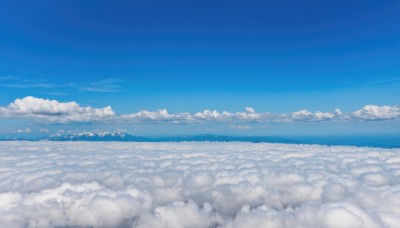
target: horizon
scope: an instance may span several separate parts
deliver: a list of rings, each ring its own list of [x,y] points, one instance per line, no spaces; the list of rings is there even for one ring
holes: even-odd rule
[[[91,142],[176,142],[237,142],[260,143],[296,144],[300,145],[315,145],[338,146],[376,147],[377,148],[400,148],[399,134],[385,135],[286,135],[282,136],[276,135],[260,135],[256,136],[246,135],[226,135],[208,134],[186,135],[176,135],[152,136],[134,135],[125,131],[109,132],[79,132],[49,135],[40,137],[8,137],[0,138],[0,141],[52,141]]]

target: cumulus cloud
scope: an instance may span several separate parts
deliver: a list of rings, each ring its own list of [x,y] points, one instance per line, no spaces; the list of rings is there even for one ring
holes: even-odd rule
[[[203,112],[191,113],[187,112],[183,113],[170,114],[166,109],[162,109],[155,111],[151,111],[143,110],[136,113],[122,115],[120,119],[124,120],[142,122],[150,121],[153,122],[169,122],[180,123],[184,122],[189,123],[215,122],[240,121],[254,122],[273,115],[268,113],[262,113],[258,114],[251,108],[246,108],[246,112],[241,112],[231,113],[226,111],[222,112],[215,110],[204,110]]]
[[[102,120],[106,118],[112,117],[116,115],[115,114],[110,106],[103,108],[93,108],[89,106],[85,107],[81,106],[75,102],[60,102],[56,100],[51,100],[39,98],[29,96],[22,99],[17,99],[6,107],[0,107],[0,116],[7,117],[27,117],[31,118],[40,119],[51,122],[82,122]]]
[[[318,111],[314,113],[307,110],[301,110],[296,112],[279,114],[266,112],[262,113],[257,113],[253,108],[247,107],[245,112],[228,112],[226,111],[220,112],[216,110],[204,110],[203,112],[191,113],[182,113],[170,114],[165,108],[154,112],[145,110],[135,113],[120,116],[122,120],[137,122],[158,122],[193,123],[216,122],[245,122],[249,123],[270,122],[283,122],[306,121],[343,121],[349,119],[347,114],[345,114],[338,109],[331,112],[322,112]]]
[[[195,123],[218,122],[246,122],[250,123],[265,122],[280,122],[303,121],[312,121],[331,120],[337,116],[334,114],[323,113],[325,117],[320,117],[321,113],[320,112],[312,113],[305,110],[299,112],[288,114],[276,114],[267,112],[263,113],[258,113],[252,108],[247,107],[245,112],[230,112],[226,111],[220,112],[216,110],[204,110],[203,112],[191,113],[186,112],[182,113],[171,114],[165,109],[161,109],[155,112],[144,110],[134,113],[120,116],[122,120],[137,122],[162,122],[185,123]],[[306,116],[301,117],[301,112],[306,112]]]
[[[222,122],[229,123],[233,126],[236,124],[249,123],[288,122],[294,122],[298,121],[305,122],[332,121],[354,121],[377,120],[389,120],[400,119],[400,106],[384,106],[368,105],[357,111],[350,113],[346,113],[338,109],[328,112],[302,110],[290,113],[255,112],[257,111],[250,107],[246,107],[244,112],[233,112],[213,110],[205,110],[201,112],[192,113],[188,112],[176,113],[170,113],[165,109],[160,109],[155,111],[143,110],[135,113],[116,115],[110,106],[102,108],[83,107],[75,102],[62,102],[29,96],[21,99],[17,99],[5,107],[0,107],[0,117],[24,117],[37,119],[50,122],[78,122],[107,121],[111,119],[115,122],[142,123],[199,123]]]
[[[382,120],[395,119],[399,119],[400,117],[400,106],[383,106],[371,105],[367,105],[363,107],[363,108],[352,113],[354,117],[359,119],[366,120]]]
[[[203,112],[191,113],[187,112],[181,113],[169,113],[166,109],[162,109],[155,111],[142,110],[136,113],[121,115],[120,119],[124,121],[139,122],[160,122],[183,123],[202,123],[213,122],[244,123],[281,122],[294,122],[298,121],[307,122],[330,121],[353,121],[376,120],[389,120],[400,119],[400,106],[385,106],[367,105],[361,109],[351,113],[346,113],[338,109],[328,112],[323,112],[319,111],[313,112],[306,110],[306,109],[290,113],[274,113],[266,112],[258,113],[252,108],[246,107],[245,112],[230,112],[226,111],[220,112],[216,110],[204,110]]]
[[[398,227],[400,221],[400,149],[363,148],[336,146],[234,143],[111,143],[68,142],[0,142],[0,227],[181,227]]]

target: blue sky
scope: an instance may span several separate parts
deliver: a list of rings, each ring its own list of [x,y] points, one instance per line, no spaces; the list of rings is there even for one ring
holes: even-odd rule
[[[244,112],[246,107],[252,107],[259,113],[287,114],[302,110],[330,112],[337,108],[349,115],[367,105],[388,106],[392,114],[383,118],[352,118],[343,122],[343,117],[321,121],[299,120],[286,122],[281,120],[245,121],[232,120],[201,123],[155,123],[150,121],[122,123],[118,120],[74,121],[63,123],[49,123],[28,113],[6,111],[0,119],[1,135],[19,135],[14,131],[30,129],[29,134],[38,134],[41,128],[43,133],[53,133],[62,130],[105,130],[126,129],[140,135],[206,133],[259,135],[292,134],[400,133],[396,108],[400,103],[400,1],[179,1],[150,1],[3,1],[0,13],[0,107],[7,107],[16,99],[28,96],[65,102],[74,101],[83,107],[103,108],[110,105],[116,116],[147,110],[154,111],[166,108],[170,114],[187,112],[195,114],[206,109],[231,112]]]

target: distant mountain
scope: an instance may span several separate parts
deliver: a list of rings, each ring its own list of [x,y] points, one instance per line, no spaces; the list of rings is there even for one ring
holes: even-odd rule
[[[80,132],[82,133],[52,135],[44,138],[34,138],[12,137],[0,138],[0,141],[38,141],[42,140],[55,141],[108,141],[131,142],[229,142],[276,143],[301,144],[337,145],[360,146],[392,148],[400,148],[400,135],[353,136],[290,136],[286,137],[272,136],[230,136],[206,134],[183,136],[148,137],[140,136],[135,136],[125,132],[96,132]]]
[[[112,133],[108,132],[96,132],[98,133],[90,132],[79,132],[81,133],[77,133],[65,135],[54,135],[44,138],[45,140],[54,141],[124,141],[143,142],[147,141],[148,138],[139,136],[134,136],[128,133],[124,132],[116,132]]]
[[[38,141],[38,139],[27,138],[21,137],[2,137],[1,139],[0,137],[0,141]]]
[[[155,137],[151,137],[135,136],[125,132],[114,132],[116,133],[102,132],[97,133],[89,132],[83,132],[79,133],[65,135],[55,135],[48,137],[44,138],[44,140],[55,141],[112,141],[135,142],[174,142],[195,141],[202,142],[200,141],[217,142],[253,142],[255,143],[260,142],[283,143],[299,143],[294,140],[277,137],[263,136],[227,136],[207,134],[185,136]]]

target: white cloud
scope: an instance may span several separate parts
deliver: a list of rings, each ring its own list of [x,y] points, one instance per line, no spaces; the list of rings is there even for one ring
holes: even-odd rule
[[[45,133],[49,132],[49,129],[45,128],[41,128],[40,130],[39,128],[39,132]]]
[[[12,131],[12,132],[17,133],[27,133],[31,132],[31,129],[30,128],[26,128],[24,129],[17,129]]]
[[[111,116],[114,123],[120,121],[134,124],[137,123],[198,123],[225,122],[230,124],[253,123],[284,122],[294,122],[298,121],[307,122],[330,121],[353,121],[376,120],[387,120],[400,119],[400,106],[384,106],[368,105],[359,110],[352,113],[346,113],[338,109],[328,112],[302,110],[290,113],[277,113],[263,112],[259,113],[250,107],[246,107],[244,112],[233,112],[213,110],[205,110],[201,112],[193,113],[186,112],[178,113],[170,113],[165,109],[160,109],[156,111],[142,110],[135,113],[116,115],[110,106],[103,108],[82,107],[77,102],[62,102],[29,96],[21,99],[17,99],[6,107],[0,107],[0,117],[23,117],[37,119],[42,121],[62,123],[73,122],[110,121]]]
[[[367,105],[363,107],[363,108],[352,113],[354,117],[359,119],[366,120],[382,120],[395,119],[399,119],[400,117],[400,106],[383,106],[371,105]]]
[[[1,87],[7,87],[21,89],[25,89],[34,88],[47,90],[51,89],[55,89],[57,88],[59,89],[65,87],[70,87],[74,85],[72,84],[56,84],[48,82],[47,81],[43,79],[31,78],[24,78],[7,75],[9,76],[0,77],[0,80],[6,82],[0,84]]]
[[[159,110],[152,112],[153,111],[142,110],[136,113],[134,113],[120,116],[124,119],[138,120],[138,122],[145,121],[171,121],[178,118],[179,117],[182,119],[183,116],[180,116],[170,115],[166,109],[159,109]]]
[[[157,122],[192,123],[212,122],[239,121],[257,121],[261,116],[268,115],[265,113],[259,114],[248,112],[240,112],[232,113],[225,111],[221,113],[216,110],[204,110],[203,112],[191,113],[187,112],[183,113],[170,114],[166,109],[159,109],[161,110],[153,111],[143,110],[136,113],[122,115],[120,119],[124,120],[142,122],[147,122],[145,121],[153,122]]]
[[[247,113],[256,113],[254,109],[250,107],[246,107],[246,109],[245,109]]]
[[[154,112],[145,110],[135,113],[124,115],[121,116],[123,120],[127,120],[137,122],[171,122],[182,123],[180,122],[193,123],[218,122],[246,122],[250,123],[265,122],[282,122],[305,121],[317,121],[340,120],[344,120],[344,115],[336,110],[333,112],[320,112],[318,111],[314,113],[304,110],[292,113],[276,114],[267,112],[263,113],[258,113],[252,108],[247,107],[245,112],[236,112],[234,113],[225,111],[221,112],[214,110],[204,110],[203,112],[191,113],[182,113],[170,114],[165,108]]]
[[[248,125],[229,125],[229,128],[234,129],[243,130],[247,130],[252,129],[252,127]]]
[[[153,111],[143,110],[139,112],[130,114],[122,115],[120,119],[136,122],[156,122],[193,123],[216,122],[249,122],[290,122],[301,121],[305,122],[320,121],[337,121],[372,120],[379,120],[400,119],[400,106],[385,106],[367,105],[360,110],[350,113],[344,113],[339,109],[329,112],[320,112],[322,111],[311,112],[305,109],[291,113],[281,113],[283,114],[266,112],[262,113],[257,113],[253,108],[247,107],[245,112],[236,112],[234,113],[225,111],[221,112],[214,110],[204,110],[203,112],[189,113],[188,112],[171,114],[165,109],[161,109],[157,111]]]
[[[0,116],[7,117],[27,117],[37,119],[39,119],[50,122],[83,122],[92,121],[103,120],[107,118],[115,116],[115,114],[110,106],[103,108],[93,108],[89,106],[85,107],[81,107],[80,105],[75,102],[58,102],[60,101],[31,97],[33,96],[29,96],[22,99],[17,99],[6,107],[0,107]]]
[[[365,148],[337,146],[235,143],[122,143],[54,142],[0,142],[0,227],[194,227],[398,227],[400,221],[400,149]]]

